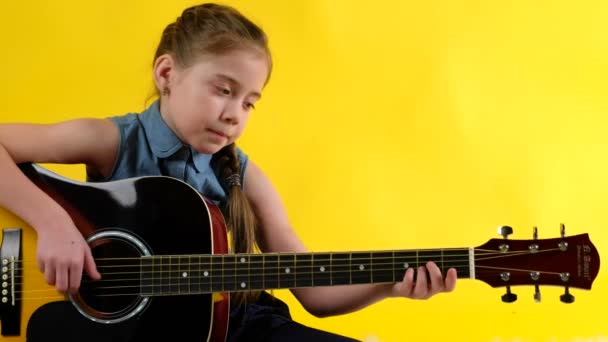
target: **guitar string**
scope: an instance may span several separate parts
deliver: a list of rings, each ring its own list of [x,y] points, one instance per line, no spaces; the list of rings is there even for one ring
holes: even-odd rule
[[[132,260],[141,262],[143,260],[161,261],[174,259],[183,260],[187,258],[203,258],[210,259],[209,264],[219,263],[231,265],[232,264],[242,264],[241,258],[250,258],[254,260],[246,263],[274,262],[273,257],[277,258],[276,262],[283,261],[290,261],[286,258],[293,255],[295,261],[327,261],[331,259],[336,260],[347,260],[345,259],[333,259],[337,254],[345,257],[351,254],[350,261],[392,259],[398,257],[400,261],[403,260],[426,258],[424,259],[437,259],[449,257],[469,257],[469,253],[455,254],[435,254],[412,256],[399,255],[375,256],[356,258],[351,257],[363,254],[370,254],[370,252],[334,252],[333,254],[329,253],[309,253],[297,254],[285,253],[249,254],[225,254],[201,255],[197,254],[189,255],[157,255],[149,257],[142,256],[127,258],[96,258],[95,262],[106,261],[113,261]],[[496,257],[526,254],[530,254],[530,251],[499,252],[491,250],[480,250],[486,253],[477,253],[479,250],[475,250],[475,257],[491,255]],[[141,264],[123,265],[99,265],[98,268],[102,267],[141,267]],[[14,261],[27,265],[33,264],[38,262],[29,260],[27,261]],[[182,265],[181,263],[168,263],[161,266],[177,266]],[[311,254],[324,256],[326,258],[308,258]],[[558,248],[539,251],[540,252],[554,251]],[[416,253],[414,252],[395,252],[398,253]],[[17,268],[14,270],[21,270],[21,268]],[[194,263],[197,264],[206,264],[204,263]],[[377,252],[371,252],[372,255]],[[303,260],[302,256],[306,257]]]
[[[486,253],[490,255],[494,254],[493,258],[502,257],[502,258],[511,256],[520,255],[523,253],[527,254],[529,252],[518,252],[498,253],[492,250],[491,253]],[[212,283],[214,278],[224,278],[231,277],[238,278],[235,273],[234,277],[233,275],[226,276],[225,274],[223,276],[211,274],[210,276],[197,277],[200,279],[209,279]],[[352,274],[353,270],[351,268],[354,264],[347,264],[343,265],[335,265],[340,267],[348,267],[348,270],[340,271],[332,271],[331,274],[342,273],[348,273]],[[403,269],[388,268],[390,269],[372,269],[366,272],[362,272],[360,273],[377,272],[386,272],[384,271],[393,272],[400,271]],[[530,272],[530,270],[520,270],[504,268],[494,268],[491,266],[485,266],[477,265],[477,268],[483,268],[483,267],[496,269],[517,271],[524,272]],[[179,280],[188,279],[198,279],[195,277],[189,277],[185,278],[181,277],[159,278],[156,278],[146,278],[146,280],[165,279],[181,279]],[[453,268],[468,268],[468,263],[461,266],[462,265],[451,264],[443,268],[455,267]],[[371,266],[396,265],[392,261],[391,263],[375,263]],[[119,281],[140,280],[139,278],[137,279],[110,279],[104,281]],[[303,273],[300,268],[300,272],[296,272],[295,274],[299,275],[301,279],[302,274],[315,274],[315,272],[307,272]],[[277,273],[265,274],[267,276],[272,276],[281,274],[285,274],[282,271]],[[178,270],[168,271],[169,272],[161,271],[162,273],[175,273],[182,272]],[[228,270],[228,274],[233,270],[234,270],[236,274],[237,269],[225,269],[224,268],[224,273]],[[539,272],[542,274],[554,274],[554,272]],[[115,272],[109,274],[123,274],[126,272]],[[360,258],[359,260],[363,260],[370,261],[370,258]],[[276,270],[281,269],[285,269],[282,267],[276,265]],[[476,260],[478,261],[492,258],[480,258]],[[453,260],[450,262],[460,262],[464,260]],[[267,269],[274,269],[271,265],[270,267],[264,267]],[[381,259],[393,259],[390,257],[385,257]],[[540,252],[547,252],[551,250],[549,250],[538,251]],[[398,264],[401,264],[402,260],[398,260]],[[320,265],[312,265],[311,263],[310,267],[318,266]],[[296,266],[294,263],[293,267],[301,267],[303,266]],[[355,268],[355,276],[357,276],[357,271]],[[141,272],[135,272],[135,274],[141,274]],[[479,270],[476,274],[481,274]],[[141,287],[141,285],[136,285],[136,287]],[[347,259],[343,259],[342,261],[347,261]],[[186,264],[187,266],[191,266],[191,264]],[[157,286],[165,285],[166,284],[156,285]],[[327,259],[323,261],[331,261]],[[201,270],[197,271],[201,273]],[[316,274],[320,274],[317,271]],[[107,272],[105,275],[109,275]],[[174,284],[175,286],[180,284]],[[146,286],[152,286],[151,284]],[[306,267],[309,268],[308,264]],[[190,270],[187,271],[191,272]]]
[[[222,271],[222,269],[224,273],[233,271],[264,272],[269,269],[284,270],[293,268],[295,273],[304,268],[335,267],[349,268],[352,271],[357,272],[357,268],[365,267],[369,267],[369,270],[364,269],[358,271],[383,271],[388,269],[379,269],[376,267],[383,267],[390,264],[391,269],[403,269],[394,265],[405,265],[409,268],[418,267],[426,263],[426,260],[414,259],[416,260],[403,259],[381,258],[390,260],[390,262],[377,262],[377,260],[365,259],[361,259],[358,261],[368,261],[361,263],[353,263],[346,259],[339,260],[333,259],[318,260],[321,262],[315,264],[311,263],[304,265],[296,260],[288,265],[281,265],[278,261],[274,262],[258,261],[257,262],[251,261],[247,263],[197,263],[144,265],[111,266],[111,268],[126,268],[137,269],[133,271],[117,272],[101,272],[103,276],[126,275],[134,275],[139,276],[146,274],[182,273]],[[451,267],[469,267],[469,259],[457,259],[451,258],[450,260],[437,262],[438,266],[446,269]],[[486,260],[492,259],[492,257],[476,258],[476,263]],[[124,279],[112,279],[113,281],[122,280],[127,281],[135,278],[126,278]],[[169,266],[179,266],[179,268],[173,268],[165,269]],[[21,274],[14,278],[23,278],[26,276]],[[98,269],[107,269],[102,266],[98,266]],[[512,257],[521,255],[510,254]],[[149,271],[141,268],[150,268]],[[338,261],[347,262],[341,264]],[[464,263],[460,266],[456,263]],[[276,274],[282,274],[285,272],[280,272]],[[502,255],[503,258],[508,256]]]
[[[326,278],[333,276],[337,276],[349,274],[352,279],[372,279],[372,275],[386,275],[399,272],[405,273],[406,269],[396,268],[390,268],[388,269],[379,269],[367,272],[361,271],[353,273],[351,270],[335,270],[324,273],[314,272],[303,272],[291,273],[294,279],[300,277],[314,275],[310,278],[300,278],[305,280],[309,279],[318,278],[324,274],[327,274]],[[185,277],[181,276],[169,277],[154,277],[144,278],[145,281],[158,280],[164,280],[168,281],[173,280],[189,281],[192,279],[209,279],[212,284],[214,279],[239,279],[248,278],[252,276],[251,274],[239,276],[235,274],[223,274],[217,274],[211,273],[205,276],[189,276]],[[476,275],[481,274],[494,274],[490,272],[483,273],[483,271],[490,270],[506,270],[516,272],[539,272],[539,274],[547,274],[560,275],[561,272],[541,271],[503,267],[487,266],[478,266],[481,270],[475,273]],[[83,281],[83,283],[91,283],[95,284],[105,282],[116,282],[141,281],[143,278],[136,278],[108,279],[103,279],[96,281]],[[279,275],[285,275],[285,272],[268,273],[266,272],[261,275],[256,275],[262,279],[267,279],[268,277],[277,276],[277,281],[279,281]],[[138,285],[136,286],[158,286],[181,285],[176,283],[162,284]],[[461,268],[466,269],[469,265],[455,265],[448,268]],[[14,285],[24,285],[18,282]],[[37,290],[29,290],[32,291],[39,291]],[[368,275],[362,274],[367,273]]]
[[[184,277],[182,272],[187,272],[188,274],[199,273],[203,274],[208,271],[208,276],[203,275],[198,278],[203,279],[213,277],[230,277],[227,273],[239,271],[250,271],[250,269],[226,268],[213,270],[214,269],[184,270],[163,270],[151,272],[147,271],[102,273],[102,276],[117,275],[136,275],[136,278],[125,278],[101,279],[97,281],[85,280],[83,282],[97,283],[105,281],[138,281],[143,279],[139,276],[143,274],[161,274],[180,274],[174,277],[145,277],[143,280],[168,279],[191,279],[191,276]],[[320,265],[313,265],[289,267],[290,271],[294,269],[294,273],[285,273],[285,267],[273,266],[253,270],[253,272],[270,270],[277,273],[261,272],[266,276],[276,276],[288,274],[291,275],[314,274],[332,274],[348,272],[355,273],[364,273],[373,274],[374,272],[405,271],[410,268],[414,268],[419,266],[403,268],[399,267],[365,269],[361,270],[354,265],[333,265],[327,267],[335,270],[317,271],[303,271],[305,267],[307,269],[326,267]],[[444,268],[469,268],[469,263],[464,264],[451,264]],[[390,265],[394,266],[396,264],[385,263],[380,266]],[[215,273],[224,273],[221,276]],[[18,276],[17,278],[24,278],[24,276]]]
[[[216,291],[224,290],[226,284],[232,284],[238,290],[237,284],[246,279],[240,278],[235,275],[227,275],[211,275],[204,277],[192,277],[184,278],[180,277],[164,278],[150,278],[145,280],[160,280],[169,281],[168,283],[164,283],[145,285],[140,284],[134,285],[104,286],[98,286],[93,289],[98,290],[110,290],[132,288],[137,289],[158,287],[162,290],[164,288],[182,288],[187,286],[189,290],[183,290],[187,293],[194,292],[189,289],[198,285],[199,290],[194,293],[210,292],[211,291],[200,290],[201,285],[206,286]],[[294,279],[288,280],[279,280],[278,275],[283,273],[266,274],[258,279],[248,279],[249,284],[270,283],[274,283],[275,279],[266,279],[270,276],[277,276],[276,284],[285,283],[307,282],[314,283],[315,278],[319,281],[323,280],[316,277],[314,272],[301,272],[294,275]],[[325,280],[335,281],[346,280],[341,275],[349,274],[350,283],[358,284],[356,280],[364,280],[364,283],[372,282],[371,276],[366,276],[354,275],[348,270],[341,271],[333,271]],[[496,275],[496,272],[490,272],[490,270],[504,270],[529,274],[537,271],[526,269],[519,269],[502,267],[484,266],[479,266],[480,270],[476,274],[477,276],[488,275]],[[385,276],[389,275],[394,277],[394,273],[405,271],[400,269],[383,269],[375,271]],[[57,292],[53,287],[47,289],[16,291],[16,293],[49,292],[47,291]],[[538,275],[554,275],[559,276],[562,274],[557,272],[540,271]],[[214,289],[213,286],[217,286],[222,284],[222,289]],[[173,283],[169,280],[181,280],[183,283],[175,282]],[[107,282],[114,282],[122,280],[107,280]],[[469,267],[457,265],[452,267],[458,268],[461,267]],[[200,282],[192,282],[192,280],[205,280]],[[395,282],[386,280],[382,282],[391,283]],[[289,288],[295,286],[284,286],[281,288]],[[143,294],[141,293],[130,293],[130,295]],[[379,278],[378,273],[375,277]],[[180,290],[175,293],[181,293]],[[329,284],[318,285],[324,286]]]
[[[366,264],[370,265],[372,271],[383,271],[388,269],[378,269],[373,267],[389,265],[394,269],[394,265],[408,264],[412,261],[408,259],[395,259],[388,257],[380,259],[391,259],[390,263],[382,262],[378,263],[368,259],[358,259],[368,261],[368,263],[351,263],[339,264],[330,259],[320,260],[321,264],[308,264],[304,266],[296,261],[288,266],[280,265],[278,261],[276,267],[271,263],[263,261],[244,263],[224,263],[221,265],[224,273],[238,270],[243,271],[264,271],[268,269],[273,269],[282,270],[294,268],[295,273],[298,269],[318,267],[346,267],[357,272],[356,267]],[[103,272],[103,276],[121,275],[136,275],[141,276],[141,274],[173,273],[194,272],[209,272],[214,270],[214,266],[220,266],[220,263],[189,263],[187,264],[173,264],[141,265],[113,266],[111,267],[135,268],[140,270],[127,272]],[[444,268],[455,267],[469,267],[468,258],[466,259],[449,259],[447,267],[444,260]],[[480,258],[476,258],[476,262],[497,258],[501,258],[517,256],[522,254],[512,253],[508,255],[499,255],[492,257]],[[141,271],[142,267],[156,267],[161,269]],[[415,258],[416,267],[421,266],[425,262]],[[168,266],[180,266],[179,269],[171,269],[167,270],[162,268]],[[133,278],[127,278],[123,279],[112,279],[112,281],[117,281],[121,280],[125,281],[134,280]],[[459,266],[454,263],[464,262],[464,266]],[[258,266],[251,267],[252,264],[262,264],[261,268]],[[20,278],[24,277],[22,274],[14,278]],[[207,270],[200,266],[209,266]],[[322,264],[322,262],[327,262],[330,264]],[[348,261],[346,258],[340,261]],[[282,271],[276,274],[283,274]],[[102,265],[97,268],[103,268]],[[191,269],[194,265],[194,270]],[[235,267],[238,265],[242,267]]]

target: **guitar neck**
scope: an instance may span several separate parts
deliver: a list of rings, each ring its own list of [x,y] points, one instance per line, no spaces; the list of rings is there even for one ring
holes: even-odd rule
[[[140,281],[142,294],[148,296],[221,292],[328,286],[355,284],[390,283],[401,281],[407,269],[423,266],[429,261],[434,261],[444,273],[450,268],[455,268],[460,278],[472,277],[473,261],[472,248],[451,248],[444,249],[406,250],[362,252],[300,253],[242,254],[202,255],[170,255],[142,257],[139,265],[141,277]]]

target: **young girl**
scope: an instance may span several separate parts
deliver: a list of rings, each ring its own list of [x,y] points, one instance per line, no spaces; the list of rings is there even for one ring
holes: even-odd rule
[[[49,125],[17,124],[0,124],[0,205],[21,217],[35,229],[38,236],[37,261],[47,283],[55,286],[60,292],[77,291],[84,271],[94,280],[101,279],[88,245],[64,209],[29,181],[15,165],[24,162],[51,163],[85,163],[88,181],[106,181],[146,175],[166,175],[186,181],[222,208],[231,234],[232,252],[307,252],[290,224],[279,196],[263,172],[235,143],[245,128],[251,110],[261,95],[271,73],[272,61],[265,34],[261,29],[233,8],[214,4],[205,4],[188,8],[164,30],[154,58],[152,73],[159,98],[143,112],[102,119],[78,119]],[[319,317],[349,313],[388,297],[428,298],[438,293],[451,291],[455,287],[456,271],[450,268],[445,278],[434,263],[430,262],[419,269],[414,282],[414,270],[408,269],[401,282],[393,284],[358,285],[291,289],[292,293],[308,312]],[[265,341],[293,340],[347,341],[351,339],[308,327],[292,321],[285,304],[265,292],[255,296],[234,296],[228,339],[232,341],[253,341],[255,337]],[[78,323],[79,317],[77,313],[52,321],[69,329]],[[50,340],[67,337],[45,335]],[[71,335],[78,340],[91,337]],[[66,310],[73,310],[66,301]]]

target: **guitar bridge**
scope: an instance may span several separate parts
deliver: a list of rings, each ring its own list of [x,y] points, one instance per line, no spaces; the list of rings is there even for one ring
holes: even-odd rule
[[[0,334],[3,336],[19,336],[21,328],[21,311],[22,283],[17,279],[22,279],[21,275],[22,271],[21,261],[22,255],[21,251],[22,241],[20,228],[3,229],[2,240],[2,244],[0,247],[0,321],[2,322]]]

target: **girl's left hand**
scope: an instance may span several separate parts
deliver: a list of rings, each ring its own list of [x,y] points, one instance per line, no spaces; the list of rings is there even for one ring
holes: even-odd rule
[[[390,296],[395,297],[405,297],[413,299],[427,299],[438,293],[445,292],[451,292],[455,287],[457,277],[456,270],[452,268],[449,269],[444,279],[438,266],[433,262],[427,262],[426,267],[422,266],[418,268],[416,280],[414,283],[414,269],[408,269],[405,274],[403,280],[393,285]]]

